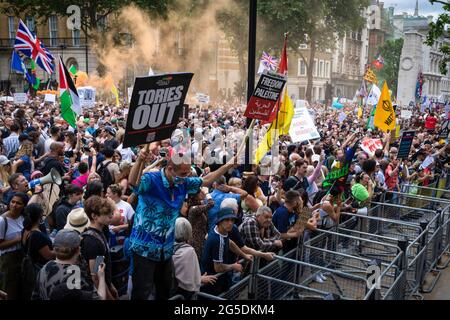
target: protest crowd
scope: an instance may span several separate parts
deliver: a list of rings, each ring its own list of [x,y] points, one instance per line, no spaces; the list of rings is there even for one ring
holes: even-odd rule
[[[237,102],[216,102],[206,106],[191,105],[170,138],[137,147],[123,147],[127,117],[126,108],[98,102],[93,108],[84,110],[73,128],[61,117],[59,103],[45,103],[41,97],[36,97],[25,104],[17,105],[11,102],[0,102],[0,186],[1,198],[0,239],[0,287],[2,298],[14,300],[117,299],[168,299],[176,294],[192,300],[199,291],[218,296],[249,273],[248,266],[258,256],[263,264],[295,247],[300,239],[313,237],[318,229],[330,229],[343,219],[342,212],[358,212],[383,195],[388,198],[404,184],[427,186],[438,179],[445,184],[450,165],[450,144],[438,134],[448,117],[443,105],[424,110],[417,104],[410,120],[400,119],[400,107],[395,111],[402,131],[415,130],[409,155],[398,159],[400,136],[395,130],[385,133],[368,125],[369,110],[358,118],[354,103],[345,104],[346,119],[330,105],[314,104],[309,108],[320,138],[310,141],[294,142],[289,135],[282,135],[275,143],[279,149],[276,159],[268,153],[259,164],[253,164],[250,171],[246,170],[238,150],[245,133],[244,108]],[[350,165],[344,182],[324,186],[327,175]],[[62,182],[36,184],[32,182],[49,175],[59,176]],[[261,137],[269,126],[257,121],[253,129],[254,137]],[[380,138],[381,144],[374,150],[367,150],[361,141]],[[74,289],[67,285],[74,274],[80,277],[80,287]],[[314,280],[321,283],[327,278],[319,273]]]

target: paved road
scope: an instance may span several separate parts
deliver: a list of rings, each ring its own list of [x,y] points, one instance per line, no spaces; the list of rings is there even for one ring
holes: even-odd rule
[[[431,293],[427,294],[424,294],[424,295],[425,300],[450,300],[450,266],[447,267],[447,268],[441,271],[441,275],[439,280],[434,289]]]

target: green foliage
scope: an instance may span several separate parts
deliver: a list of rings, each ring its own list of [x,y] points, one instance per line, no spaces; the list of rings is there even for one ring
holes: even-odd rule
[[[376,72],[378,80],[382,82],[381,80],[386,80],[388,86],[395,96],[397,91],[397,86],[399,67],[402,49],[403,47],[403,38],[400,39],[392,40],[388,40],[379,48],[379,52],[384,59],[384,67],[380,71]]]
[[[430,28],[425,42],[428,46],[432,46],[436,40],[443,36],[447,34],[445,27],[450,24],[450,14],[449,16],[450,8],[450,3],[448,2],[432,0],[428,0],[431,4],[438,3],[443,4],[443,8],[445,12],[441,13],[436,21],[437,22],[431,22],[429,25]],[[439,67],[442,74],[446,75],[448,71],[447,69],[447,65],[450,61],[450,48],[447,44],[443,44],[439,50],[443,55],[443,57]]]

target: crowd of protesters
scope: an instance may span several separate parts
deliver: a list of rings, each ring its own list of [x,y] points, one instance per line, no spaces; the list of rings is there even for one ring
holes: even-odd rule
[[[169,139],[138,147],[124,148],[126,109],[99,103],[79,117],[74,129],[61,118],[59,106],[42,102],[38,97],[27,104],[18,106],[8,102],[0,102],[0,190],[1,194],[0,241],[0,297],[10,299],[64,300],[91,299],[166,299],[178,294],[189,300],[199,291],[215,295],[223,293],[248,271],[249,262],[258,257],[265,263],[295,247],[303,235],[313,236],[316,228],[329,229],[338,224],[344,211],[354,212],[369,205],[371,200],[391,191],[398,191],[403,184],[426,186],[439,177],[444,182],[450,166],[450,148],[447,137],[438,136],[448,117],[442,105],[422,111],[418,105],[411,120],[400,120],[400,110],[396,110],[401,131],[416,130],[408,160],[397,159],[400,138],[396,132],[384,133],[367,127],[369,109],[359,119],[353,105],[345,105],[346,119],[340,122],[338,110],[318,104],[310,107],[320,139],[295,143],[290,136],[282,136],[276,142],[280,154],[265,157],[261,163],[246,169],[236,151],[244,137],[245,119],[242,106],[235,103],[222,103],[206,107],[192,107]],[[356,151],[345,183],[326,188],[322,185],[327,174],[344,166],[348,152],[355,145]],[[364,138],[381,139],[384,147],[371,155],[364,152],[358,143]],[[62,183],[31,186],[28,182],[51,174],[53,169],[59,173]],[[255,145],[268,126],[257,123],[254,129]],[[82,281],[70,286],[75,268]],[[315,280],[323,282],[323,276],[318,275]]]

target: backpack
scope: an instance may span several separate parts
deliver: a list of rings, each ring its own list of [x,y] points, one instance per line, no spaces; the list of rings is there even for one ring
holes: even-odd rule
[[[4,234],[4,238],[6,238],[6,234],[8,229],[8,222],[6,217],[6,213],[5,213],[1,215],[0,216],[2,218],[3,218],[5,224],[4,231],[3,236]]]
[[[57,208],[61,205],[65,198],[66,197],[61,197],[53,204],[52,209],[50,213],[47,217],[47,222],[51,231],[55,229],[56,227],[56,212]]]
[[[108,169],[108,167],[112,162],[113,161],[108,161],[106,164],[103,162],[98,166],[97,173],[100,175],[103,185],[105,192],[109,186],[113,184],[115,180],[114,179]]]

